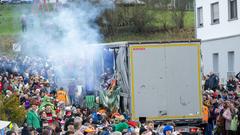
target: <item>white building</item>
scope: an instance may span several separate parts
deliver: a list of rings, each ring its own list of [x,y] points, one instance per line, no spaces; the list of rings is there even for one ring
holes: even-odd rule
[[[196,10],[196,37],[202,40],[202,50],[204,69],[204,74],[211,72],[211,71],[215,73],[219,74],[220,79],[225,80],[231,75],[235,74],[240,72],[240,13],[240,0],[196,0],[195,6]]]

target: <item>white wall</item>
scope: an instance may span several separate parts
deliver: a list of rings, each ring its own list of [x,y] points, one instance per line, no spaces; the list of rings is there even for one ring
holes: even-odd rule
[[[220,79],[222,78],[227,79],[228,65],[228,52],[230,51],[234,51],[234,72],[236,73],[240,72],[240,36],[236,36],[238,37],[234,37],[226,39],[217,40],[202,42],[202,49],[204,68],[204,73],[207,74],[212,71],[213,71],[213,53],[218,53],[219,55],[219,71]]]
[[[197,38],[202,40],[206,40],[224,37],[240,34],[240,0],[237,0],[238,14],[238,20],[230,21],[228,21],[228,0],[196,0],[196,8],[201,7],[203,7],[203,27],[199,28],[198,29],[197,22],[196,20],[197,34]],[[211,3],[215,3],[213,2],[219,2],[219,9],[220,23],[218,24],[212,25],[211,22]]]

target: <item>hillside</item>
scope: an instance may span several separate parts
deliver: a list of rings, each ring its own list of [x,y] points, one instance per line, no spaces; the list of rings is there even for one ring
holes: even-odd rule
[[[100,26],[104,37],[103,42],[129,41],[132,40],[136,41],[141,40],[170,40],[185,39],[189,39],[194,38],[194,15],[193,11],[186,11],[184,19],[184,28],[179,30],[175,28],[175,24],[172,20],[171,11],[166,11],[149,9],[145,9],[146,14],[145,15],[146,20],[142,20],[146,23],[142,28],[140,24],[140,30],[136,30],[135,25],[129,25],[123,26],[119,23],[126,23],[132,24],[132,20],[141,18],[142,17],[136,18],[136,14],[128,14],[134,12],[139,12],[144,13],[134,7],[124,7],[124,9],[120,7],[116,9],[112,15],[112,19],[110,23],[113,23],[113,27],[116,27],[112,30],[116,33],[110,33]],[[21,33],[21,23],[20,19],[22,14],[32,13],[32,4],[19,4],[17,5],[0,5],[0,50],[7,50],[9,49],[8,45],[12,44],[17,38]],[[121,22],[123,17],[126,22]]]

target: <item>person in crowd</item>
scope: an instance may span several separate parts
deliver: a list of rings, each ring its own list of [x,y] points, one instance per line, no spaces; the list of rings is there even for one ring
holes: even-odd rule
[[[165,135],[171,135],[173,132],[173,127],[170,125],[166,125],[163,130],[164,134]]]
[[[38,107],[38,106],[35,101],[32,101],[31,105],[31,109],[28,111],[27,116],[27,121],[28,127],[35,128],[33,129],[37,129],[41,128],[41,124],[40,122],[41,120],[37,111]]]
[[[17,133],[13,131],[9,131],[5,134],[8,135],[17,135]]]
[[[48,122],[48,125],[51,125],[53,123],[54,119],[53,116],[54,118],[55,113],[52,109],[51,105],[47,104],[45,107],[45,112],[47,117],[46,118]]]
[[[22,32],[26,32],[27,28],[27,22],[26,15],[22,15],[21,18],[21,22]]]
[[[21,135],[30,135],[31,134],[27,124],[28,123],[24,123],[23,126],[21,133]]]
[[[127,124],[125,119],[123,115],[120,116],[116,118],[115,119],[115,124],[113,126],[114,131],[124,132],[128,132],[127,131],[129,127],[129,125]]]
[[[227,82],[227,87],[228,91],[235,91],[236,89],[237,83],[232,75]]]
[[[63,88],[62,86],[57,92],[56,95],[56,99],[59,101],[61,101],[65,103],[66,106],[68,103],[68,96],[66,92]]]
[[[156,132],[154,128],[154,122],[153,121],[149,121],[147,124],[147,128],[146,128],[148,133],[153,134],[151,135],[156,135]]]
[[[224,104],[224,109],[223,116],[225,120],[225,125],[226,135],[230,135],[230,131],[232,116],[232,112],[230,106],[230,102],[226,101]]]
[[[207,83],[206,87],[207,86],[206,88],[212,90],[214,90],[218,88],[219,82],[219,78],[216,74],[212,73],[210,73],[209,77],[206,82]]]
[[[72,104],[75,104],[75,96],[77,91],[77,87],[75,81],[73,80],[69,83],[68,88],[68,92],[70,100],[71,105]]]

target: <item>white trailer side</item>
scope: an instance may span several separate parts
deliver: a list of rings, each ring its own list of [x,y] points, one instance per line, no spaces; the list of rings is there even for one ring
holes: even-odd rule
[[[142,44],[136,43],[129,43],[129,70],[131,89],[131,111],[133,120],[137,120],[141,117],[145,117],[149,120],[166,120],[189,119],[202,119],[202,103],[201,80],[201,69],[200,46],[200,42],[180,42],[178,43],[146,43]]]

